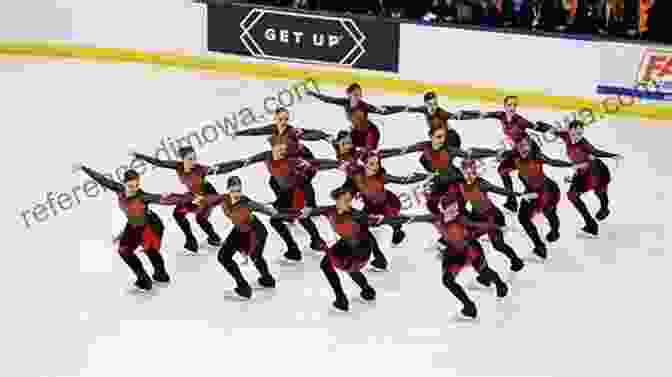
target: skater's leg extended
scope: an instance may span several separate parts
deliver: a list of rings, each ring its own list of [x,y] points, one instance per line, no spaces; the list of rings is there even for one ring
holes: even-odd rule
[[[186,217],[190,210],[188,206],[177,206],[173,212],[173,217],[185,236],[186,241],[185,242],[184,248],[194,253],[198,251],[198,243],[193,233],[187,217]]]
[[[237,263],[232,259],[239,247],[239,242],[240,232],[234,228],[227,237],[224,243],[218,253],[218,261],[232,277],[236,283],[237,286],[235,290],[239,295],[247,298],[251,297],[251,288],[246,280],[243,276]]]
[[[219,246],[221,243],[221,237],[218,235],[209,219],[212,209],[210,208],[206,208],[198,212],[196,216],[196,220],[199,225],[203,231],[207,234],[208,238],[208,243],[212,246]]]
[[[329,259],[328,255],[321,260],[320,267],[336,296],[336,300],[333,304],[335,307],[341,310],[348,310],[349,304],[341,283],[340,279],[337,273]]]
[[[301,253],[289,229],[285,223],[281,220],[277,219],[270,220],[270,224],[283,240],[287,246],[287,250],[285,254],[286,258],[294,260],[301,260]]]

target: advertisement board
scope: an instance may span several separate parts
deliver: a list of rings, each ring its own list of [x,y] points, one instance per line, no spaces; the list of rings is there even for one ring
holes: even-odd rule
[[[351,68],[391,72],[398,72],[399,44],[399,24],[371,19],[364,19],[304,13],[239,5],[218,5],[208,4],[208,51],[298,63],[336,65]]]

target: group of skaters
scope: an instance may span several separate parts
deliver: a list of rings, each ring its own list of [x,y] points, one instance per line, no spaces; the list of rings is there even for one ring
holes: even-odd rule
[[[477,307],[456,279],[460,271],[469,265],[475,269],[478,283],[487,287],[494,286],[497,296],[504,297],[508,292],[507,284],[488,264],[479,239],[487,235],[494,249],[507,257],[513,272],[521,271],[526,264],[504,238],[507,227],[505,215],[488,196],[493,193],[506,197],[505,208],[517,214],[518,221],[533,244],[532,253],[543,259],[547,258],[547,244],[559,240],[560,221],[556,210],[562,197],[559,185],[544,173],[544,165],[574,169],[567,197],[586,223],[582,231],[594,235],[599,233],[598,223],[610,214],[608,188],[611,179],[609,170],[601,158],[623,158],[619,155],[598,150],[583,136],[584,124],[577,120],[561,128],[544,122],[531,122],[517,113],[518,98],[510,95],[504,99],[504,110],[494,112],[468,111],[449,112],[440,107],[435,92],[425,93],[423,106],[374,106],[362,100],[362,89],[356,82],[347,88],[345,97],[332,97],[312,92],[307,93],[325,103],[337,105],[345,110],[350,127],[333,135],[318,129],[297,128],[289,124],[289,112],[283,108],[276,109],[272,125],[238,131],[235,136],[266,136],[270,147],[266,151],[236,160],[207,165],[198,162],[194,149],[188,145],[179,149],[179,160],[162,160],[136,152],[131,153],[132,157],[175,172],[187,190],[183,193],[155,194],[144,192],[140,186],[140,175],[134,170],[126,171],[121,184],[82,164],[74,166],[103,186],[115,192],[128,221],[118,240],[118,254],[138,278],[134,285],[140,290],[152,290],[153,282],[168,283],[170,279],[160,252],[164,226],[158,215],[149,208],[150,204],[174,206],[173,217],[186,238],[184,248],[191,253],[198,253],[199,245],[187,217],[190,212],[207,236],[207,244],[219,247],[218,260],[235,281],[235,294],[245,299],[252,298],[252,288],[233,257],[238,251],[251,260],[259,274],[257,281],[263,289],[277,286],[265,257],[268,229],[258,215],[268,216],[273,229],[285,243],[284,261],[301,262],[303,255],[288,226],[299,223],[310,236],[310,248],[324,255],[319,265],[335,295],[334,308],[344,311],[350,308],[337,271],[344,271],[358,285],[364,300],[375,300],[376,292],[363,273],[368,269],[387,270],[388,261],[371,229],[380,226],[391,226],[393,247],[399,245],[406,239],[405,224],[421,222],[430,223],[439,237],[435,244],[440,250],[443,284],[462,304],[461,314],[468,318],[477,317]],[[422,113],[426,118],[428,140],[397,148],[378,148],[382,132],[369,118],[369,114],[391,115],[400,113]],[[451,126],[450,120],[498,119],[505,136],[506,148],[463,148],[459,133]],[[270,204],[258,202],[244,193],[244,182],[231,172],[262,162],[270,176],[268,184],[277,199]],[[422,215],[403,214],[398,196],[385,187],[389,184],[422,184],[427,213]],[[336,169],[344,175],[344,183],[330,192],[334,205],[318,205],[312,181],[319,171]],[[420,165],[427,171],[401,176],[388,174],[381,160],[418,152]],[[555,134],[564,142],[568,161],[554,159],[545,155],[527,130]],[[209,220],[212,210],[219,206],[233,225],[224,241]],[[496,158],[502,186],[498,186],[481,177],[483,159]],[[311,141],[323,141],[332,144],[335,153],[333,158],[317,158],[304,143]],[[336,243],[326,243],[313,220],[317,216],[326,216],[337,237]],[[599,198],[600,207],[594,217],[580,196],[591,191]],[[225,193],[219,193],[207,179],[214,175],[228,175]],[[543,239],[532,220],[541,213],[551,226]],[[135,252],[140,248],[145,252],[154,269],[151,278]],[[525,191],[514,191],[512,171],[516,172]]]

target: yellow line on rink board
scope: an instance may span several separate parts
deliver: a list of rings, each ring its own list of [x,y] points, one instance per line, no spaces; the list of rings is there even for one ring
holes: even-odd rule
[[[529,91],[505,90],[490,88],[476,88],[465,85],[432,84],[409,80],[402,80],[390,74],[361,72],[331,69],[314,66],[307,68],[274,64],[242,62],[239,58],[233,56],[209,57],[190,56],[179,52],[153,52],[130,49],[93,47],[41,42],[29,43],[16,43],[0,42],[0,55],[37,58],[42,57],[62,59],[73,59],[106,63],[136,63],[147,64],[190,71],[197,71],[224,76],[235,75],[263,80],[303,80],[311,78],[324,83],[345,86],[353,82],[357,82],[370,92],[381,91],[391,94],[418,95],[430,90],[436,91],[439,96],[461,101],[465,100],[483,103],[500,103],[505,95],[516,95],[521,97],[521,105],[526,108],[534,107],[560,111],[575,111],[581,108],[589,108],[598,113],[601,112],[599,101],[593,99],[577,97],[551,96],[539,91]],[[653,120],[672,120],[672,105],[635,104],[630,106],[622,106],[617,113],[612,114],[608,117],[624,117],[643,118]]]

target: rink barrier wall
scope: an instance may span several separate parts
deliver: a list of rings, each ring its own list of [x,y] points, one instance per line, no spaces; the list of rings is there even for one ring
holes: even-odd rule
[[[475,102],[499,105],[505,96],[514,95],[521,97],[521,108],[540,108],[558,111],[575,111],[579,109],[587,108],[599,113],[601,109],[600,99],[594,98],[546,95],[543,91],[513,90],[473,87],[468,85],[438,84],[413,80],[406,80],[385,74],[354,70],[356,71],[335,70],[317,66],[303,65],[291,66],[283,64],[252,62],[237,56],[222,55],[212,56],[194,56],[174,52],[150,52],[131,49],[95,47],[43,42],[25,43],[14,43],[0,42],[0,55],[43,57],[63,59],[73,59],[103,63],[129,63],[146,64],[189,71],[194,71],[230,74],[262,80],[299,80],[314,79],[322,83],[345,87],[353,82],[358,82],[369,92],[381,91],[389,94],[412,95],[421,95],[427,91],[435,91],[439,96],[448,97],[452,100]],[[624,107],[617,113],[609,114],[610,117],[634,117],[655,120],[672,120],[672,107],[654,104],[633,104],[632,106]]]

